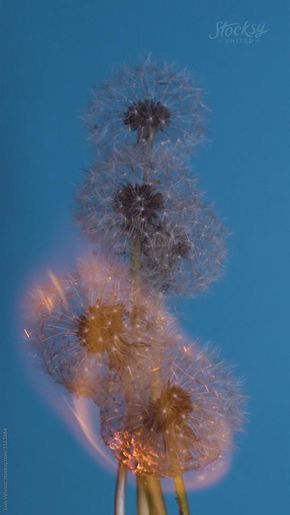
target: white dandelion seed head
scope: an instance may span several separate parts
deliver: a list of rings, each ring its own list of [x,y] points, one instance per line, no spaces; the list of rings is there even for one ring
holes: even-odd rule
[[[137,239],[140,245],[140,276],[154,292],[160,291],[169,294],[185,293],[195,295],[204,292],[222,274],[226,253],[226,242],[227,232],[212,206],[204,202],[203,193],[197,188],[197,179],[190,177],[186,167],[170,150],[152,150],[148,152],[139,146],[125,148],[114,153],[105,161],[99,163],[87,172],[77,198],[77,219],[82,229],[92,242],[103,246],[108,254],[119,255],[127,264],[132,258],[132,242]]]
[[[149,57],[139,65],[126,65],[93,91],[91,106],[88,112],[87,121],[91,136],[98,148],[105,146],[115,148],[123,144],[146,143],[154,141],[156,145],[165,147],[169,146],[184,150],[191,151],[204,140],[204,120],[207,109],[203,100],[203,91],[192,79],[187,70],[177,71],[173,65],[155,62]]]

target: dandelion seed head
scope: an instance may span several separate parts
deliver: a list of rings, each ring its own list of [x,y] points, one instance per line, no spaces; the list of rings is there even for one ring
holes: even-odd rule
[[[98,147],[104,147],[115,148],[123,144],[140,142],[145,144],[154,139],[155,144],[161,146],[174,146],[191,152],[204,138],[204,121],[207,110],[204,103],[202,90],[192,79],[187,71],[178,71],[171,65],[154,62],[148,57],[143,63],[131,66],[126,65],[93,91],[91,106],[88,111],[87,121],[92,139]]]
[[[155,475],[161,477],[170,477],[191,470],[201,470],[220,459],[225,454],[232,450],[234,433],[242,427],[242,398],[239,388],[239,384],[222,362],[217,361],[214,354],[201,351],[196,343],[190,347],[183,345],[162,359],[157,376],[148,378],[147,387],[137,388],[126,407],[126,412],[120,412],[114,419],[113,429],[111,432],[111,411],[113,407],[110,403],[101,410],[102,434],[105,442],[113,451],[118,460],[122,462],[135,472]]]
[[[89,307],[86,313],[80,315],[77,322],[76,334],[89,352],[96,353],[104,352],[106,349],[106,342],[119,339],[116,334],[122,336],[124,332],[124,319],[126,315],[125,307],[121,305],[117,306],[114,304],[104,305],[98,300],[96,305]]]
[[[120,257],[127,263],[131,261],[132,242],[137,236],[140,248],[140,278],[156,293],[197,295],[205,291],[221,276],[226,255],[226,242],[227,232],[212,206],[204,201],[202,192],[197,188],[196,178],[191,178],[187,172],[185,165],[169,150],[146,152],[141,148],[133,148],[120,150],[88,171],[79,192],[77,202],[77,219],[82,229],[93,243],[102,244],[107,253]]]
[[[29,343],[41,367],[55,382],[64,385],[70,392],[80,395],[87,391],[87,395],[94,395],[95,401],[101,394],[102,389],[106,389],[107,377],[111,370],[121,375],[134,364],[134,378],[138,378],[138,368],[144,368],[152,358],[148,350],[156,339],[161,338],[170,317],[162,323],[156,302],[141,291],[137,303],[132,291],[131,278],[122,267],[98,260],[93,255],[77,264],[71,273],[62,275],[33,290],[31,294],[32,301],[32,313],[26,330],[29,335]]]
[[[132,231],[139,234],[141,229],[144,232],[143,226],[145,222],[150,223],[157,217],[158,210],[163,209],[163,200],[162,193],[155,191],[153,187],[149,184],[136,185],[126,184],[117,192],[114,198],[114,209],[125,217],[125,227],[127,231]],[[140,229],[140,223],[142,227]]]
[[[161,391],[158,397],[150,400],[145,412],[143,420],[144,427],[150,431],[158,433],[163,432],[168,428],[173,425],[177,427],[192,410],[193,409],[191,399],[189,395],[185,390],[178,386],[170,385]]]
[[[138,131],[138,137],[139,141],[146,142],[153,136],[155,130],[159,130],[163,131],[170,123],[170,119],[171,115],[169,110],[163,105],[159,101],[155,101],[151,99],[145,99],[145,100],[136,102],[129,106],[128,110],[125,114],[124,119],[124,124],[128,126],[130,129]]]

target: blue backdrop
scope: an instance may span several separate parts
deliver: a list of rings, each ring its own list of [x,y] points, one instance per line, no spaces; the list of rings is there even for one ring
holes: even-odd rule
[[[91,151],[81,117],[91,87],[126,59],[152,52],[153,56],[189,66],[207,92],[207,102],[211,108],[209,131],[212,142],[200,151],[193,164],[201,184],[226,220],[231,232],[229,261],[225,277],[207,297],[179,302],[184,326],[190,334],[218,344],[224,357],[237,364],[237,372],[246,378],[249,418],[245,432],[239,440],[232,469],[224,480],[210,489],[189,494],[193,514],[200,515],[288,514],[290,509],[289,488],[289,394],[290,390],[289,357],[289,167],[289,3],[285,1],[194,1],[74,0],[1,0],[1,210],[1,397],[1,427],[8,428],[8,466],[9,512],[14,515],[105,515],[112,512],[113,476],[94,461],[81,447],[55,412],[48,407],[28,381],[17,348],[20,344],[21,327],[19,307],[23,293],[35,271],[65,261],[78,237],[72,218],[74,190],[82,169],[90,162]],[[218,21],[265,24],[265,32],[255,43],[247,40],[230,41],[226,35],[211,39]],[[131,487],[128,513],[134,513],[134,495]],[[170,513],[176,513],[175,501],[173,495],[169,499]]]

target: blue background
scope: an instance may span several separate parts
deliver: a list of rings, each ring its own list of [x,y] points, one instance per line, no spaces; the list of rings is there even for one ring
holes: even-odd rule
[[[87,103],[89,89],[125,60],[151,52],[156,56],[191,68],[207,92],[207,101],[211,109],[209,130],[212,141],[199,152],[193,165],[203,187],[226,219],[231,232],[230,257],[225,277],[207,297],[179,302],[184,328],[204,341],[214,341],[221,347],[223,356],[237,365],[237,372],[245,377],[250,421],[239,441],[232,470],[224,480],[210,489],[189,494],[192,513],[197,515],[288,514],[290,509],[289,488],[289,391],[289,188],[289,7],[288,2],[243,1],[195,2],[188,0],[139,2],[132,0],[28,0],[0,0],[1,25],[1,226],[1,397],[1,427],[7,427],[9,434],[9,512],[14,515],[91,515],[112,513],[113,476],[94,461],[79,445],[58,416],[37,394],[27,378],[17,348],[20,341],[21,327],[19,306],[24,292],[35,272],[71,258],[78,235],[72,221],[73,195],[82,169],[90,162],[91,153],[81,115]],[[259,42],[227,44],[223,39],[210,40],[208,36],[218,21],[265,23],[269,31]],[[134,492],[129,488],[128,514],[134,513]],[[169,496],[170,513],[176,513],[174,496]]]

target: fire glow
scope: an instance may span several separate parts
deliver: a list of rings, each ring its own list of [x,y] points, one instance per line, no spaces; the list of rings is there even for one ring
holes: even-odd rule
[[[99,437],[98,426],[99,426],[97,408],[89,399],[83,398],[74,398],[71,405],[67,403],[68,408],[74,416],[79,429],[78,435],[81,440],[81,443],[90,454],[96,461],[104,466],[110,471],[115,472],[116,468],[116,463],[110,450],[104,444]],[[220,458],[201,471],[191,471],[184,474],[184,478],[188,491],[200,490],[209,487],[223,479],[230,467],[231,460],[229,455]],[[164,490],[169,493],[174,491],[174,485],[172,480],[167,478],[163,480]],[[134,474],[130,474],[130,479],[134,478]]]
[[[92,400],[85,396],[86,393],[83,388],[84,380],[87,371],[85,367],[80,367],[78,374],[74,379],[74,389],[75,395],[67,393],[62,387],[51,383],[48,388],[47,379],[41,387],[37,381],[37,390],[42,392],[49,404],[53,406],[64,421],[69,429],[77,438],[81,444],[95,461],[112,473],[116,473],[117,463],[112,451],[103,441],[100,435],[100,425],[98,407]],[[184,478],[187,490],[195,490],[204,489],[221,480],[230,468],[230,454],[219,457],[200,471],[192,471],[184,473]],[[55,303],[60,301],[67,307],[67,299],[60,279],[53,273],[49,271],[48,275],[50,281],[47,288],[35,288],[36,295],[34,298],[33,309],[43,309],[50,314],[55,308]],[[95,270],[95,280],[100,282],[104,289],[106,281],[111,281],[111,276],[104,277],[101,262],[100,266]],[[174,492],[174,484],[171,478],[162,479],[163,487],[166,492]],[[169,315],[158,306],[160,319],[170,319]],[[86,278],[90,276],[92,263],[82,270]],[[191,346],[186,344],[182,347],[184,354],[191,353]],[[27,340],[31,338],[32,334],[30,330],[24,328],[24,333]],[[230,439],[230,432],[225,430],[223,436],[225,440]],[[135,473],[138,469],[129,474],[129,480],[134,480]],[[63,394],[61,398],[57,393],[57,388],[62,388]],[[120,278],[122,269],[117,269]],[[158,372],[159,366],[151,371]],[[142,451],[146,456],[146,448]],[[177,337],[181,339],[181,335]]]

